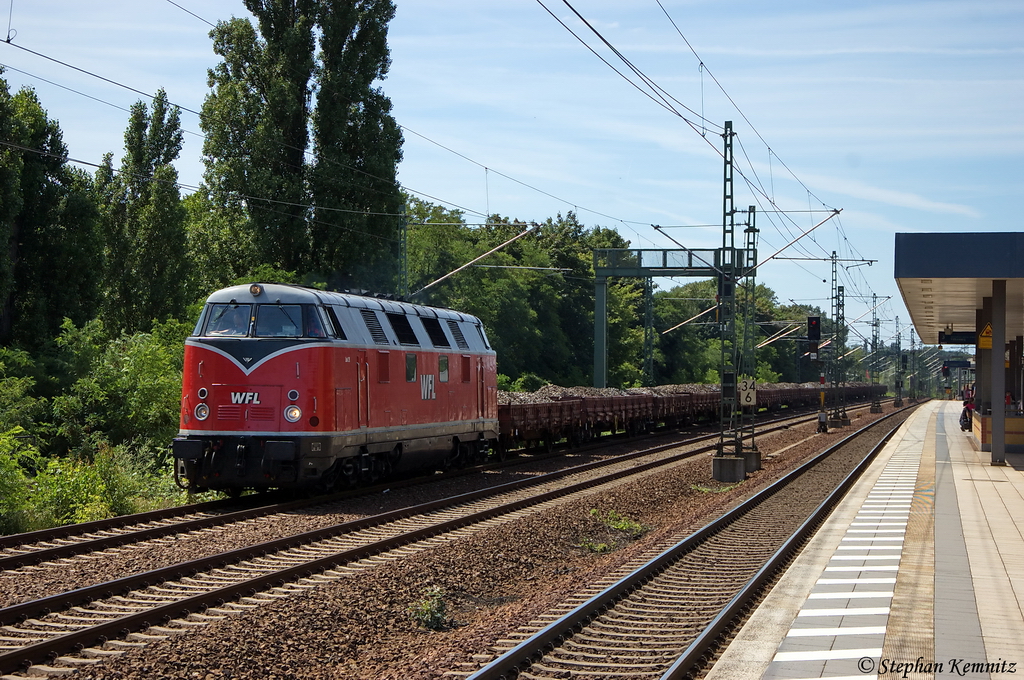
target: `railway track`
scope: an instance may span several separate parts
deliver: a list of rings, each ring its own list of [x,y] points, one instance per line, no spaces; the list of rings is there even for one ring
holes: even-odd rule
[[[622,677],[683,678],[694,672],[707,660],[721,633],[737,622],[737,617],[818,525],[906,417],[906,409],[853,434],[702,529],[662,551],[654,549],[604,581],[495,645],[496,659],[478,658],[475,672],[451,673],[477,680],[508,678]]]
[[[437,475],[430,475],[313,498],[268,503],[255,496],[249,501],[242,499],[226,499],[176,508],[171,508],[16,535],[0,537],[0,572],[141,543],[169,536],[177,536],[215,527],[225,527],[232,524],[318,507],[329,508],[331,503],[380,492],[386,488],[391,489],[437,481]],[[446,473],[449,477],[467,474],[483,469],[501,469],[524,464],[521,458]],[[714,438],[718,435],[699,435],[672,442],[663,446],[682,446]],[[607,439],[575,451],[595,451],[610,445]],[[782,422],[792,426],[793,417],[787,413],[787,417],[768,420],[764,425]],[[542,454],[528,459],[532,461],[560,454]],[[806,419],[798,417],[797,423]]]
[[[107,647],[141,644],[149,637],[171,635],[276,598],[317,586],[322,581],[340,578],[389,559],[395,559],[491,526],[496,522],[506,522],[577,493],[664,466],[705,451],[708,447],[668,456],[661,455],[668,445],[610,460],[599,461],[548,477],[544,476],[339,525],[52,596],[0,610],[0,672],[10,673],[84,647],[84,654],[63,660],[70,665],[94,662],[119,650],[89,646],[112,640]],[[117,641],[127,631],[142,631],[135,640]],[[579,476],[570,485],[565,478]]]

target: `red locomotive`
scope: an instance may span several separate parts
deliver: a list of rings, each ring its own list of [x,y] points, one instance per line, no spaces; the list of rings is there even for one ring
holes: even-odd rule
[[[496,358],[479,319],[453,311],[369,297],[276,284],[255,283],[223,289],[211,294],[192,335],[186,340],[179,436],[171,443],[178,483],[192,490],[286,487],[332,487],[377,479],[399,469],[456,464],[484,457],[497,438]]]

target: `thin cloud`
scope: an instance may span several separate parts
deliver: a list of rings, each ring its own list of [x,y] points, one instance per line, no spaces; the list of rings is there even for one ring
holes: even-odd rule
[[[841,194],[855,198],[916,210],[939,214],[951,214],[978,219],[983,216],[971,206],[935,201],[916,194],[877,187],[855,180],[821,176],[804,176],[805,181],[831,194]]]

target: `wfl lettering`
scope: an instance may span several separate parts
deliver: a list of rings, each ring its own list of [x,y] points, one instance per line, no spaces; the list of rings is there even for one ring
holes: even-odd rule
[[[421,398],[424,400],[432,400],[436,399],[434,379],[435,375],[420,375]]]

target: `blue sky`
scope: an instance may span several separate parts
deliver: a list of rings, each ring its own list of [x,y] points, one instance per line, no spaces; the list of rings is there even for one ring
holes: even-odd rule
[[[1024,4],[1017,1],[760,2],[572,0],[572,6],[639,69],[691,112],[676,106],[691,123],[661,107],[601,62],[535,0],[399,0],[390,32],[393,66],[382,86],[407,133],[400,179],[408,190],[464,210],[469,223],[491,212],[532,222],[574,209],[584,225],[615,227],[636,247],[673,247],[651,224],[675,226],[667,232],[689,248],[715,248],[721,244],[720,227],[722,220],[721,124],[733,120],[736,136],[736,205],[758,205],[762,258],[825,217],[824,208],[842,208],[842,213],[783,254],[791,257],[873,259],[876,264],[840,269],[848,321],[868,310],[870,294],[894,297],[883,309],[883,339],[895,333],[894,317],[909,320],[892,277],[893,233],[912,231],[1020,231],[1019,202],[1024,190]],[[172,102],[198,111],[207,92],[206,70],[215,64],[206,24],[165,0],[8,0],[0,5],[16,36],[0,52],[11,89],[30,84],[62,128],[71,157],[98,164],[105,151],[120,159],[127,112],[46,83],[40,77],[126,109],[141,96],[20,49],[35,51],[148,93],[164,86]],[[758,278],[787,300],[829,307],[831,263],[816,260],[780,261],[765,264]],[[561,0],[542,2],[619,71],[629,71]],[[174,0],[211,22],[246,13],[241,0]],[[193,186],[201,181],[200,137],[189,134],[178,167],[182,183]],[[181,117],[186,130],[199,133],[197,117],[187,112]]]

